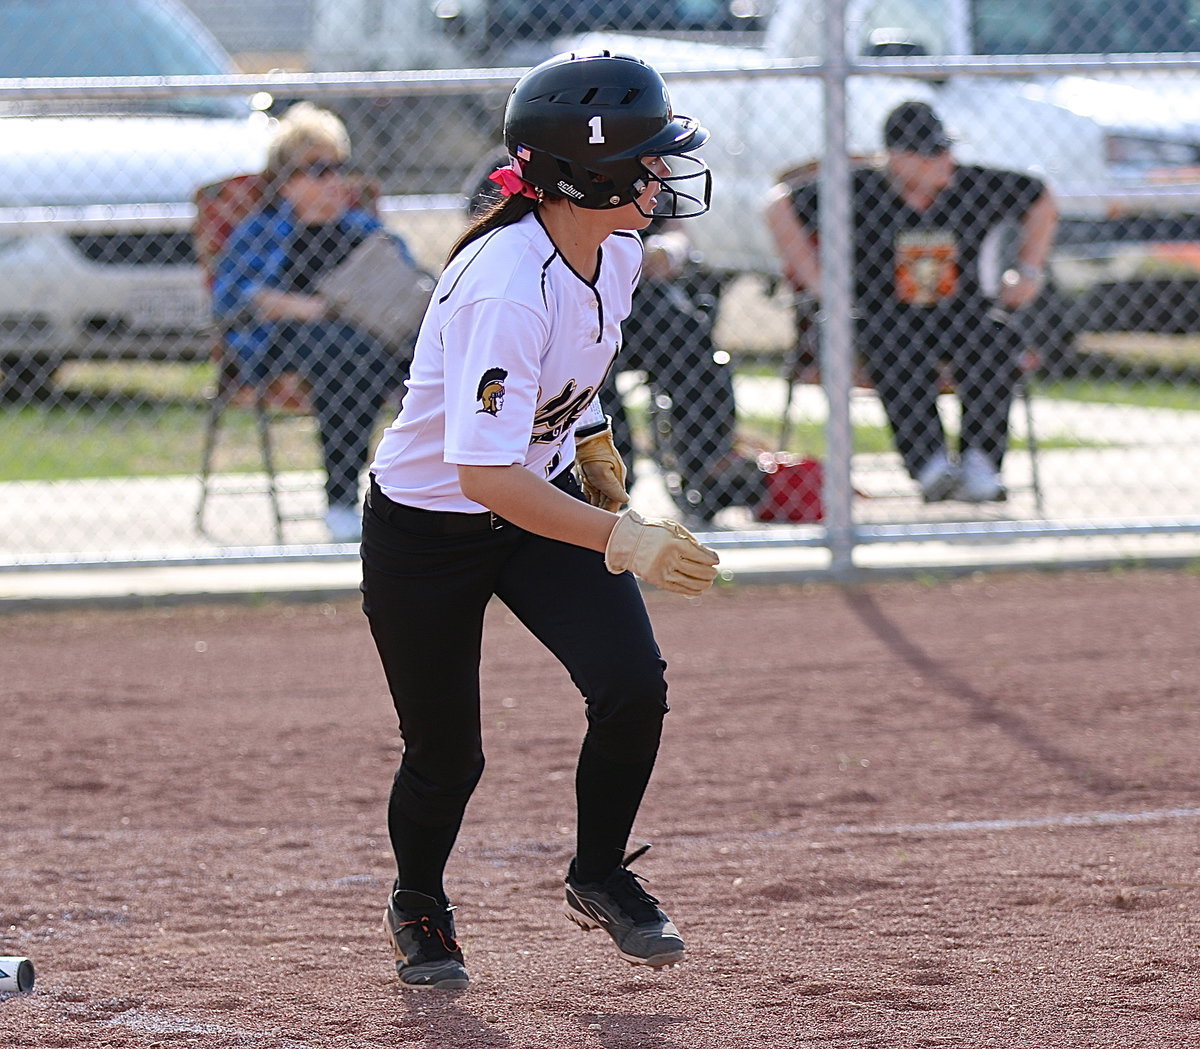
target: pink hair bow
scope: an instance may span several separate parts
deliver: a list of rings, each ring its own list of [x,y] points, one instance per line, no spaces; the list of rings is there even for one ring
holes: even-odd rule
[[[522,195],[534,200],[538,199],[538,194],[534,186],[522,178],[520,174],[511,166],[507,166],[497,169],[487,177],[499,186],[501,194],[506,197],[517,195]]]

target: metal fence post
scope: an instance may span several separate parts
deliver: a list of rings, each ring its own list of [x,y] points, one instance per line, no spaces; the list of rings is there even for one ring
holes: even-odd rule
[[[854,538],[851,474],[852,432],[850,410],[853,353],[850,164],[846,133],[848,64],[845,48],[845,0],[826,0],[822,73],[824,104],[823,122],[824,144],[820,180],[821,335],[821,369],[828,408],[826,427],[826,463],[823,492],[826,534],[833,574],[853,568]]]

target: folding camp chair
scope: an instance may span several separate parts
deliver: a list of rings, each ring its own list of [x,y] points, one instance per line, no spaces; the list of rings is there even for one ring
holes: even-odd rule
[[[249,407],[254,414],[259,457],[266,487],[240,487],[221,491],[240,494],[266,494],[269,501],[277,544],[283,545],[285,521],[312,519],[316,514],[285,514],[280,501],[281,487],[275,458],[272,424],[281,420],[311,413],[307,389],[294,372],[266,379],[252,377],[229,345],[223,329],[215,331],[212,352],[217,374],[215,389],[210,400],[200,468],[201,490],[196,512],[197,530],[207,535],[205,519],[211,496],[217,491],[213,484],[213,467],[226,411],[231,407]],[[211,289],[216,262],[232,230],[262,204],[267,184],[262,174],[242,174],[201,187],[195,195],[196,215],[194,234],[196,253],[207,283]],[[355,177],[353,205],[373,213],[377,211],[379,188],[373,180]]]

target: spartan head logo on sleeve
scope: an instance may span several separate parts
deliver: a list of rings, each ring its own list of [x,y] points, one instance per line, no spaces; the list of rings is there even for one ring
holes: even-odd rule
[[[503,406],[505,391],[504,382],[509,374],[504,368],[493,367],[486,370],[481,377],[477,389],[477,398],[482,406],[476,410],[476,414],[485,413],[494,416],[498,415]]]

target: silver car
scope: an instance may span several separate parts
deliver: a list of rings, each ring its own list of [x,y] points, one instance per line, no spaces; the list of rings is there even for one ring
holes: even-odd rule
[[[59,364],[70,359],[197,359],[208,354],[208,302],[191,241],[192,199],[198,186],[237,173],[262,169],[271,119],[240,98],[168,98],[106,99],[98,89],[94,97],[57,101],[20,98],[0,100],[0,398],[10,400],[47,395]],[[231,60],[202,25],[176,0],[0,0],[0,78],[35,78],[64,77],[219,75],[234,72]]]

